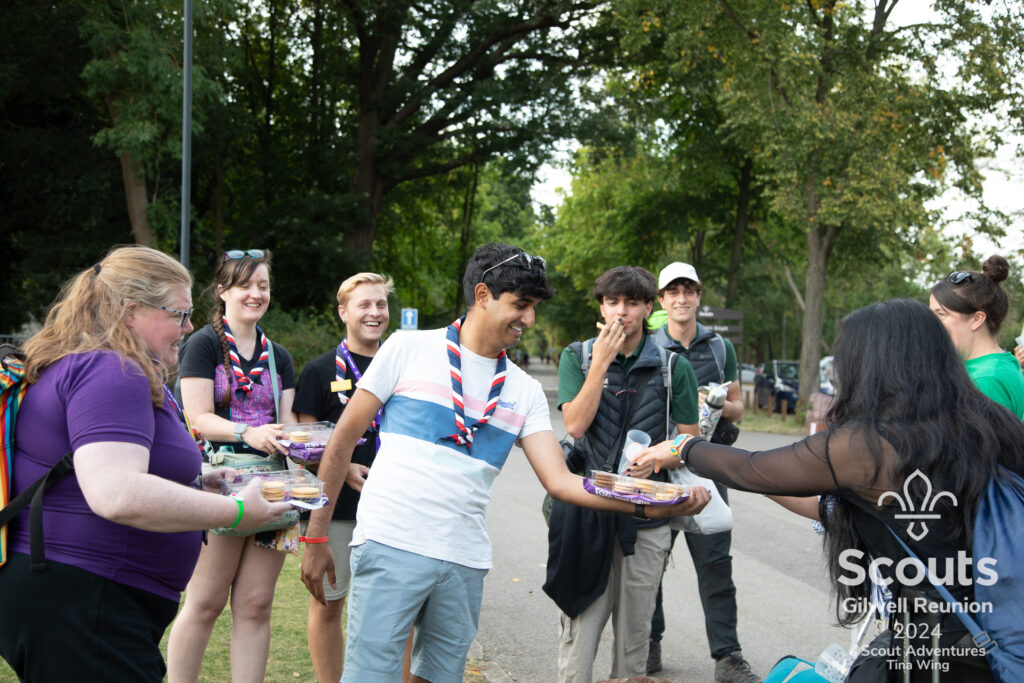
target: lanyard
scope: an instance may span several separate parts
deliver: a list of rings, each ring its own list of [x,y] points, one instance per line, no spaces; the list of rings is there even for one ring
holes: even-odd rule
[[[204,440],[197,430],[193,427],[182,409],[177,402],[173,393],[165,383],[163,386],[165,397],[168,401],[179,419],[186,427],[190,435],[195,441],[201,453],[205,454],[205,450],[203,444]]]
[[[466,317],[462,317],[448,326],[446,334],[447,342],[447,354],[449,359],[452,388],[452,398],[457,432],[441,438],[453,440],[456,444],[466,446],[467,451],[471,449],[474,433],[488,423],[496,408],[506,377],[506,353],[503,349],[498,357],[494,377],[491,384],[484,415],[475,423],[467,428],[465,421],[461,367],[461,350],[459,339],[461,326]]]
[[[356,383],[361,380],[362,375],[349,351],[346,337],[338,346],[336,352],[336,380],[343,383],[350,368]],[[376,450],[379,450],[380,443],[379,434],[379,427],[382,421],[383,411],[383,405],[374,418],[368,431],[378,434],[376,438]],[[337,394],[342,406],[348,405],[349,397],[344,391],[338,391]],[[357,441],[357,446],[365,443],[366,438],[362,437]],[[352,388],[351,381],[348,388]]]

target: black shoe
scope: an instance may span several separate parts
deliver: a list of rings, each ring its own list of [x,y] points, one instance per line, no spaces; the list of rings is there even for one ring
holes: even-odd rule
[[[740,651],[734,651],[716,662],[715,669],[715,683],[762,683],[762,679],[754,674]]]
[[[649,641],[649,651],[646,666],[646,673],[651,674],[662,671],[661,654],[661,645],[660,641]]]

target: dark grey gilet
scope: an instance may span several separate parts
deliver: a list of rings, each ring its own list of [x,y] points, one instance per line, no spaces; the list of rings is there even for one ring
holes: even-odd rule
[[[693,368],[697,379],[698,386],[707,386],[710,382],[721,383],[725,382],[724,373],[726,361],[726,350],[725,343],[720,335],[697,323],[697,333],[689,348],[682,347],[680,343],[669,336],[667,332],[667,325],[660,328],[655,335],[655,339],[658,345],[668,349],[688,360]]]
[[[640,429],[650,435],[652,444],[666,440],[671,430],[668,420],[672,376],[676,355],[658,345],[650,335],[645,335],[639,357],[625,375],[619,363],[612,363],[607,371],[597,412],[584,436],[575,443],[585,455],[587,471],[592,469],[616,471],[625,432],[631,429]],[[581,367],[585,378],[589,367],[590,353],[593,341],[575,342],[569,346],[581,359]],[[653,477],[663,481],[664,472]],[[622,414],[629,409],[629,415]]]

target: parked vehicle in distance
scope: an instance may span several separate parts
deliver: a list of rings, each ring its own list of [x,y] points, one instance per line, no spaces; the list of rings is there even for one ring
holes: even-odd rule
[[[834,379],[833,356],[827,356],[822,358],[819,364],[819,375],[820,393],[830,396],[835,395]]]
[[[739,376],[741,384],[746,385],[750,385],[754,384],[756,375],[756,368],[754,364],[743,363],[740,367],[740,371]]]
[[[799,365],[798,361],[780,360],[771,360],[758,367],[754,387],[755,398],[758,408],[780,413],[784,402],[788,413],[793,413],[796,408],[799,390]]]

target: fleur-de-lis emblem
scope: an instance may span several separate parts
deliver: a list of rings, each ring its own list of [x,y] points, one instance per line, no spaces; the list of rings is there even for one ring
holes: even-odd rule
[[[894,514],[896,519],[911,519],[907,529],[909,537],[917,542],[923,539],[928,532],[927,520],[940,519],[940,514],[934,512],[939,500],[945,497],[952,501],[952,506],[957,506],[958,502],[955,495],[947,491],[941,491],[932,498],[933,488],[929,478],[919,470],[915,470],[904,482],[902,498],[896,491],[885,491],[878,497],[878,505],[882,506],[885,500],[890,497],[894,498],[903,512]],[[924,494],[920,504],[920,508],[915,508],[914,501],[911,497],[911,488],[914,481],[920,479],[924,486]]]

